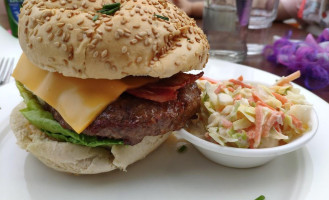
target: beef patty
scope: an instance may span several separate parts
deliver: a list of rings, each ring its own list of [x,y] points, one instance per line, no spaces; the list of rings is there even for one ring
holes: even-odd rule
[[[118,139],[122,139],[125,144],[132,145],[139,143],[146,136],[154,136],[164,134],[170,131],[178,130],[184,126],[185,122],[195,115],[199,108],[200,104],[200,92],[195,82],[182,88],[178,92],[178,96],[176,100],[160,103],[136,97],[126,93],[122,94],[116,101],[107,106],[107,107],[82,133],[87,135]],[[72,129],[55,109],[46,104],[45,109],[51,112],[56,120],[60,123],[62,127],[72,130]]]

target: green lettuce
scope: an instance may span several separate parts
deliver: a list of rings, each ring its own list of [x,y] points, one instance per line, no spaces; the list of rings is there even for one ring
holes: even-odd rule
[[[78,134],[75,132],[64,128],[55,120],[50,112],[44,110],[41,105],[37,97],[29,91],[20,83],[16,82],[17,87],[20,93],[24,100],[24,103],[28,106],[20,111],[27,120],[32,124],[41,130],[50,137],[54,138],[58,140],[91,147],[96,147],[100,146],[105,147],[109,147],[113,145],[122,145],[124,141],[120,140],[110,139],[105,139],[94,136],[90,136],[82,134]]]

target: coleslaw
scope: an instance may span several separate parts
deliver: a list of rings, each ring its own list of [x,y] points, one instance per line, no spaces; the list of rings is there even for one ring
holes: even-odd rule
[[[231,79],[227,81],[217,81],[204,77],[198,80],[197,83],[201,91],[201,98],[202,104],[200,113],[198,115],[198,121],[202,123],[205,133],[201,137],[211,142],[224,146],[228,146],[242,148],[261,148],[272,147],[286,144],[300,136],[305,132],[310,129],[310,118],[312,107],[305,99],[298,89],[293,87],[291,82],[300,76],[300,72],[298,71],[288,76],[282,78],[273,85],[269,86],[258,84],[244,83],[242,75],[237,79]]]

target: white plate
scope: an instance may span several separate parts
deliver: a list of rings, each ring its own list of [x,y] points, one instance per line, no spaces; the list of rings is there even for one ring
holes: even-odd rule
[[[54,199],[137,199],[199,199],[252,200],[261,195],[270,200],[326,199],[329,179],[329,157],[328,130],[329,104],[305,89],[301,88],[302,92],[314,106],[319,118],[319,127],[316,136],[304,148],[277,158],[262,167],[247,169],[234,169],[221,166],[210,161],[203,157],[193,146],[189,145],[187,151],[181,154],[177,153],[175,144],[169,140],[156,151],[143,160],[129,167],[127,172],[115,171],[107,174],[83,176],[74,176],[54,171],[46,167],[35,158],[19,148],[15,143],[16,141],[9,127],[9,115],[11,110],[21,99],[13,83],[0,88],[0,200],[14,200],[31,199],[35,200]],[[246,81],[257,81],[272,84],[278,77],[269,73],[244,66],[216,60],[210,60],[205,70],[205,75],[217,79],[225,79],[234,78],[243,75]]]

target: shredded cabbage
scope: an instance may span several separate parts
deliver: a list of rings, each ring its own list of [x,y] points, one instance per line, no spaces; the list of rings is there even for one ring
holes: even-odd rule
[[[298,89],[294,88],[289,82],[282,85],[267,86],[260,84],[256,84],[252,85],[234,80],[212,83],[205,80],[198,80],[197,83],[202,92],[201,94],[202,104],[201,115],[207,117],[205,138],[213,142],[223,146],[230,146],[242,148],[262,148],[280,145],[290,142],[299,136],[310,128],[310,116],[312,107],[305,99]]]

